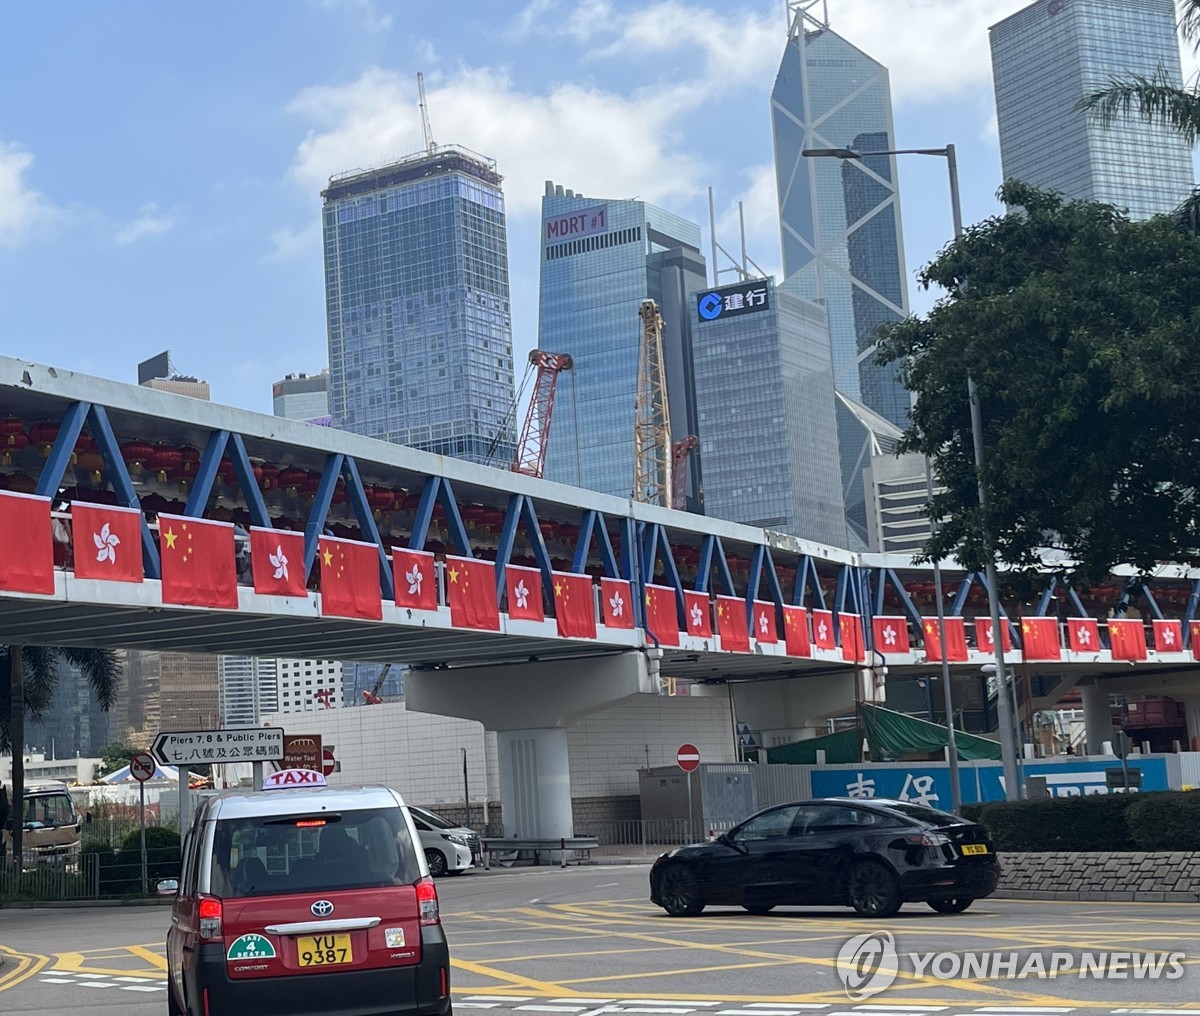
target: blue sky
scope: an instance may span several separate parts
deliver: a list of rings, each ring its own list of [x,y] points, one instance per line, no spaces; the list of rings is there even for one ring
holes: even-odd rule
[[[768,98],[787,32],[784,0],[738,0],[714,5],[686,0],[533,0],[526,5],[483,0],[437,4],[375,0],[209,0],[202,4],[40,1],[0,8],[0,333],[3,353],[132,382],[138,361],[168,347],[177,368],[211,381],[214,400],[270,413],[270,385],[287,371],[317,371],[327,363],[318,193],[332,173],[385,162],[423,147],[414,75],[425,73],[434,138],[494,156],[506,179],[515,353],[520,364],[536,337],[539,203],[546,178],[598,198],[640,197],[701,222],[708,242],[707,186],[715,187],[719,239],[737,250],[737,201],[745,202],[750,257],[771,272],[780,264]],[[890,67],[899,147],[958,145],[965,217],[970,222],[999,211],[994,195],[1000,180],[986,28],[1028,0],[829,0],[830,26]],[[951,233],[944,161],[909,157],[899,167],[909,280]],[[928,296],[912,292],[914,308],[927,306]]]

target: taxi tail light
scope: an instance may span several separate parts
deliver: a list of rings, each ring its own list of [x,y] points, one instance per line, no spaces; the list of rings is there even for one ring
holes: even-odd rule
[[[448,970],[445,966],[440,969],[440,995],[444,997],[449,994],[449,981]]]
[[[199,937],[208,940],[220,940],[222,936],[223,905],[220,900],[203,896],[199,902]]]
[[[415,885],[419,909],[419,924],[424,925],[438,925],[440,921],[440,915],[437,891],[432,878],[426,877],[419,880]]]
[[[938,847],[946,845],[951,842],[949,837],[942,833],[930,832],[911,835],[905,837],[905,842],[910,845],[924,847]]]

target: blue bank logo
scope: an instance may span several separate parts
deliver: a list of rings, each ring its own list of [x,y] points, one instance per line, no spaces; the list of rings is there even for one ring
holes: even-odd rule
[[[714,292],[712,292],[699,299],[698,310],[700,317],[706,320],[712,320],[720,316],[724,308],[724,302],[721,296]]]

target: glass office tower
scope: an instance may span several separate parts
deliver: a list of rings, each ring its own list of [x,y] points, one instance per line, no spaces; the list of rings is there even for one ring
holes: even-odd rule
[[[771,529],[833,546],[846,546],[846,527],[836,440],[832,432],[836,398],[825,313],[821,307],[776,287],[773,279],[759,279],[699,292],[694,303],[694,372],[705,482],[705,511],[711,516]]]
[[[1166,127],[1131,116],[1106,127],[1075,108],[1080,98],[1120,78],[1165,76],[1172,85],[1182,86],[1182,68],[1176,32],[1175,0],[1039,0],[989,29],[1003,176],[1057,191],[1069,198],[1099,201],[1127,209],[1132,218],[1142,219],[1174,209],[1190,194],[1195,181],[1190,145]]]
[[[772,92],[771,104],[784,271],[789,290],[826,308],[832,365],[837,391],[900,428],[906,426],[910,397],[898,380],[896,366],[878,367],[872,363],[879,325],[905,317],[908,312],[895,158],[868,154],[895,148],[888,71],[809,13],[812,3],[792,3],[789,37]],[[837,413],[842,488],[852,546],[865,546],[867,531],[863,471],[869,466],[872,436],[861,424],[862,414]],[[839,148],[865,153],[863,159],[805,158],[802,150]]]
[[[514,395],[506,229],[501,180],[493,161],[457,147],[447,146],[377,169],[334,177],[324,192],[323,225],[330,377],[330,410],[335,427],[424,450],[485,463],[508,465],[513,452],[510,410]]]
[[[548,182],[542,205],[542,240],[538,348],[572,354],[575,367],[560,383],[545,469],[546,478],[620,496],[631,497],[634,471],[634,414],[642,323],[637,313],[641,301],[655,299],[663,319],[664,366],[674,442],[698,433],[691,369],[692,312],[689,297],[706,286],[706,263],[700,252],[700,226],[641,201],[588,198]],[[700,510],[700,465],[693,456],[688,465],[686,494],[689,510]]]

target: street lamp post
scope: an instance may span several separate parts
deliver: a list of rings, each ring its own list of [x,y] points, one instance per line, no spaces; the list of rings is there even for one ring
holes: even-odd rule
[[[1014,737],[1014,709],[1004,657],[993,540],[987,520],[988,498],[983,476],[984,461],[982,420],[977,387],[970,374],[967,383],[971,412],[971,425],[981,518],[981,542],[985,560],[985,570],[998,689],[997,708],[1006,800],[1017,800],[1021,797],[1017,764],[1017,747]],[[955,146],[949,143],[945,148],[893,150],[862,152],[846,148],[806,149],[801,152],[804,157],[824,157],[845,160],[861,160],[868,156],[922,155],[946,158],[955,239],[962,237],[963,228]],[[952,704],[946,653],[942,596],[939,567],[935,560],[934,571],[939,627],[941,631],[941,654],[950,748],[952,791],[957,812],[960,789],[957,780]],[[932,475],[926,455],[926,475],[927,493],[932,499]],[[931,526],[936,533],[936,520],[931,519]]]

